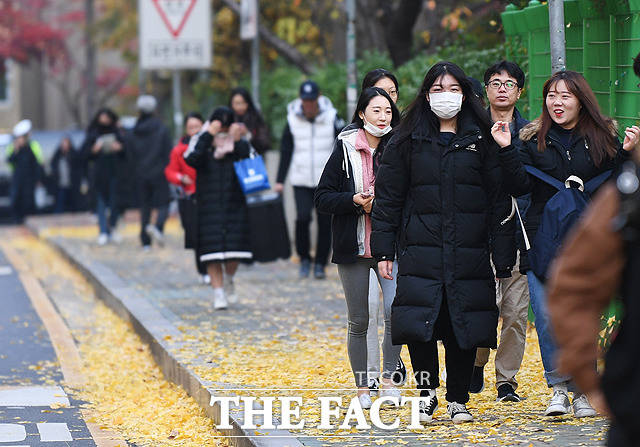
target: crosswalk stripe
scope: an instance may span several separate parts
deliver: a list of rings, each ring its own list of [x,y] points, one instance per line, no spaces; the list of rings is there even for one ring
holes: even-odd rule
[[[37,427],[40,434],[40,442],[50,442],[73,441],[73,439],[66,423],[38,423]]]
[[[0,424],[0,443],[11,442],[20,442],[26,440],[26,431],[24,426],[17,424]]]
[[[53,404],[57,404],[68,407],[70,403],[63,389],[59,386],[37,386],[33,387],[16,387],[0,388],[0,407],[31,407],[50,406]]]

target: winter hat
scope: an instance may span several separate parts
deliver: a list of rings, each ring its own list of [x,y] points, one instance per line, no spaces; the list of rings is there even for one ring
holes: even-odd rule
[[[15,138],[20,137],[28,134],[32,129],[32,122],[28,119],[24,119],[19,122],[15,125],[13,129],[13,134]]]
[[[137,108],[140,112],[149,114],[154,112],[157,106],[157,101],[154,96],[148,95],[142,95],[138,97],[136,104]]]

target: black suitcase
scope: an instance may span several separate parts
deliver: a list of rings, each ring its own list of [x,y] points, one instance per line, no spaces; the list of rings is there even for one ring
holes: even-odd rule
[[[268,191],[251,194],[246,196],[250,228],[250,235],[253,260],[257,262],[270,262],[279,259],[288,259],[291,255],[291,247],[284,210],[282,196],[275,192]]]

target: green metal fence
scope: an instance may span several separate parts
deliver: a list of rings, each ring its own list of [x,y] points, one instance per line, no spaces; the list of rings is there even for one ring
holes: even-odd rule
[[[637,77],[632,73],[632,60],[640,51],[640,0],[564,0],[565,19],[566,57],[567,70],[581,71],[593,89],[603,112],[617,120],[621,128],[634,124],[640,124],[640,90]],[[537,0],[531,0],[528,6],[520,10],[509,4],[501,15],[507,41],[507,57],[521,63],[523,58],[527,58],[529,69],[527,82],[529,119],[539,116],[542,105],[542,86],[551,73],[548,5]],[[518,53],[517,48],[525,50]]]

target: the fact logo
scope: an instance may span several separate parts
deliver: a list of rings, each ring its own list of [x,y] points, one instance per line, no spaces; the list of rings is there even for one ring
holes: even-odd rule
[[[231,404],[235,405],[233,409],[244,413],[242,429],[257,429],[254,418],[261,418],[260,428],[272,430],[278,429],[289,430],[296,430],[305,428],[305,419],[301,417],[302,397],[243,397],[239,396],[229,397],[220,397],[211,395],[210,406],[219,406],[220,414],[220,423],[215,426],[219,429],[232,429],[230,418]],[[343,408],[343,398],[335,396],[318,398],[321,410],[320,424],[316,428],[321,430],[348,429],[352,428],[355,422],[355,428],[364,430],[372,428],[367,419],[357,397],[352,398],[342,418]],[[400,428],[400,420],[397,416],[391,423],[381,421],[380,412],[381,405],[388,404],[398,407],[409,405],[411,410],[411,417],[410,424],[405,428],[412,429],[424,429],[419,420],[419,403],[428,399],[427,397],[382,397],[375,400],[369,412],[371,422],[375,427],[385,430],[392,430]],[[279,418],[281,424],[274,425],[273,409],[276,399],[280,402],[281,408]]]

